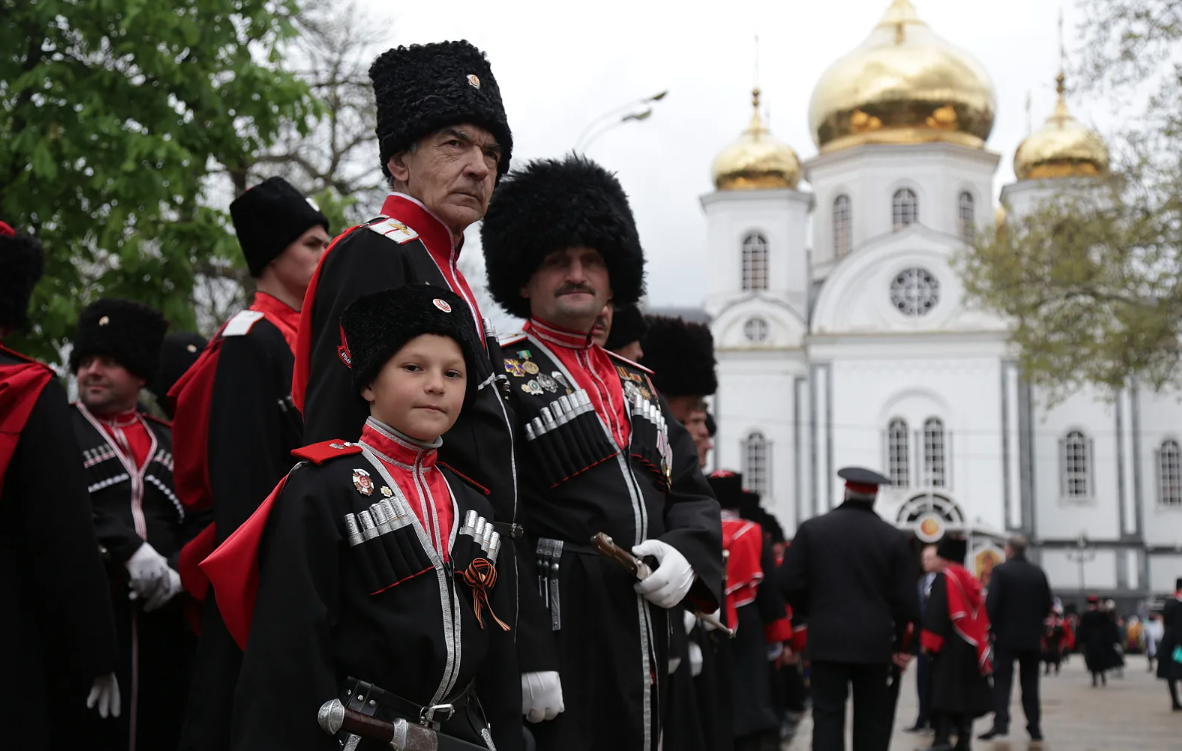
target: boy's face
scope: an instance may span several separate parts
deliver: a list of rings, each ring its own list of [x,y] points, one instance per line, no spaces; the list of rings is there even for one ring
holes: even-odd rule
[[[467,370],[461,347],[452,338],[425,333],[409,341],[387,361],[373,382],[360,393],[370,404],[372,416],[412,438],[428,442],[447,432],[459,417],[465,396]]]

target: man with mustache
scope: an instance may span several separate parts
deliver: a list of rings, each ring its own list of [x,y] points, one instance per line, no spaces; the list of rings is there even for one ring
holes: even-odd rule
[[[380,55],[370,68],[376,99],[380,163],[391,189],[378,218],[345,231],[325,252],[309,286],[301,312],[291,395],[304,420],[304,441],[309,444],[334,439],[357,440],[370,412],[352,384],[349,355],[342,337],[339,317],[347,306],[365,294],[411,284],[429,284],[456,292],[464,301],[482,342],[474,374],[478,390],[446,437],[438,458],[488,496],[494,510],[494,526],[504,541],[503,560],[516,560],[518,539],[516,470],[509,412],[500,390],[505,378],[495,378],[492,356],[499,357],[497,342],[457,264],[466,228],[483,217],[497,180],[509,170],[512,141],[497,82],[483,53],[464,40],[394,48]],[[518,598],[517,569],[508,566],[502,584],[511,591],[516,610],[504,616],[517,647],[497,651],[497,658],[509,662],[490,671],[496,675],[513,668],[514,650],[521,655],[520,673],[553,672],[554,658],[550,633],[530,630],[529,623],[544,623],[540,601],[531,589]],[[523,739],[498,737],[499,730],[520,725],[506,716],[537,707],[500,689],[482,694],[497,747],[503,751],[520,747]],[[548,711],[561,711],[560,699]]]
[[[547,623],[557,641],[564,712],[548,722],[540,713],[529,718],[540,750],[654,751],[660,742],[669,664],[670,609],[685,601],[709,613],[718,608],[722,558],[719,510],[701,473],[692,441],[655,390],[647,370],[594,344],[592,329],[607,302],[636,303],[643,291],[644,257],[626,196],[616,178],[589,160],[573,157],[535,162],[503,181],[481,228],[490,293],[510,314],[528,318],[524,334],[503,344],[501,354],[516,412],[523,523],[542,567],[538,583],[549,607]],[[655,572],[642,581],[589,546],[593,535],[602,532],[636,556],[647,557]]]
[[[121,655],[116,671],[124,703],[119,723],[101,722],[87,716],[69,724],[85,738],[85,746],[102,750],[176,748],[194,645],[183,610],[177,560],[180,550],[207,521],[183,509],[174,488],[171,426],[137,411],[138,392],[157,371],[159,353],[168,324],[158,311],[134,301],[103,298],[82,309],[70,357],[70,367],[77,377],[79,401],[74,407],[74,429],[83,457],[98,541],[106,555]]]
[[[66,394],[52,369],[0,344],[0,509],[5,521],[0,536],[0,608],[5,614],[5,638],[0,641],[0,661],[9,679],[0,684],[0,718],[9,747],[37,751],[53,748],[52,720],[63,707],[80,714],[84,703],[104,717],[121,713],[119,689],[114,672],[118,655],[109,590],[93,526],[81,453],[73,433]],[[44,253],[40,242],[0,221],[0,341],[27,325],[30,296],[44,269]]]

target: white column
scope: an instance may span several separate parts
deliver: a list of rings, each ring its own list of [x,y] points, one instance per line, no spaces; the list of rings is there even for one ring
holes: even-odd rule
[[[1005,516],[1009,526],[1018,528],[1022,525],[1021,468],[1019,441],[1019,375],[1018,368],[1012,364],[1004,364],[1005,372],[1004,387],[1006,391],[1005,402],[1006,409],[1005,420],[1007,454],[1002,461],[1006,462],[1008,481],[1008,506]]]

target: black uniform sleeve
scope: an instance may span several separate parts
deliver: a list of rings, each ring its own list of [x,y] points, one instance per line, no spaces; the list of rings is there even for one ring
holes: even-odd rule
[[[672,457],[671,485],[666,497],[665,514],[666,532],[659,539],[675,548],[688,560],[697,578],[686,597],[695,608],[707,613],[717,610],[722,602],[722,539],[720,507],[699,467],[697,450],[692,438],[682,425],[671,419],[668,426]],[[664,414],[670,414],[668,406],[662,398],[661,407]]]
[[[253,513],[288,470],[293,462],[283,457],[283,427],[276,386],[282,379],[277,372],[281,367],[262,332],[253,331],[248,335],[227,337],[222,341],[209,408],[208,447],[208,469],[213,498],[213,519],[216,525],[218,541],[223,541]]]
[[[315,718],[321,705],[338,694],[330,630],[340,610],[340,538],[329,502],[316,490],[315,481],[302,482],[297,469],[271,510],[259,555],[259,581],[251,629],[236,688],[231,726],[232,751],[257,751],[261,749],[283,749],[287,751],[339,751],[339,743],[320,729]]]
[[[782,596],[792,606],[794,623],[799,624],[807,619],[807,610],[809,587],[809,524],[806,522],[799,527],[795,536],[787,548],[782,562],[776,573],[778,588]]]
[[[929,598],[922,622],[922,626],[924,630],[943,638],[947,638],[951,633],[951,623],[948,604],[946,579],[944,573],[938,573],[933,581]]]
[[[19,519],[24,523],[20,534],[30,557],[25,566],[41,616],[38,621],[54,635],[50,642],[61,652],[59,664],[67,666],[72,676],[85,683],[115,670],[118,654],[109,584],[99,551],[83,467],[83,458],[71,424],[72,418],[62,386],[53,378],[41,392],[29,416],[7,470],[3,488],[18,495],[22,507],[16,515],[5,512],[6,524]]]
[[[1000,566],[993,570],[985,602],[986,611],[990,624],[999,624],[1004,616],[1005,571]]]
[[[894,622],[896,651],[902,651],[908,627],[921,621],[917,586],[917,574],[914,558],[906,539],[902,533],[895,531],[897,539],[894,550],[892,569],[893,576],[892,580],[894,589],[890,598],[891,611]]]
[[[308,444],[334,439],[356,440],[370,411],[353,386],[350,369],[341,359],[338,349],[341,345],[340,316],[346,307],[361,296],[374,292],[400,287],[407,283],[406,253],[402,246],[365,228],[359,228],[334,246],[321,266],[311,312],[312,340],[304,407],[304,440]]]
[[[518,664],[519,635],[502,629],[491,618],[485,617],[485,627],[490,633],[487,655],[476,675],[477,693],[489,724],[495,747],[501,751],[521,751],[524,746],[520,671]],[[495,613],[504,621],[516,605],[506,579],[514,574],[516,563],[511,557],[498,558],[498,584],[493,587],[490,603]]]
[[[762,549],[761,558],[761,569],[764,573],[764,580],[758,588],[755,601],[762,621],[766,626],[786,617],[786,603],[775,582],[771,580],[775,575],[775,556],[772,547],[765,539]]]
[[[101,507],[92,508],[93,515],[93,527],[99,544],[111,560],[121,565],[125,563],[145,542],[135,531],[120,518],[109,510]],[[82,459],[80,454],[78,467],[82,467]]]

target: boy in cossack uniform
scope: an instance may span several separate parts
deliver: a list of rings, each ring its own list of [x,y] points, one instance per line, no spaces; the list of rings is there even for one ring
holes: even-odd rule
[[[484,663],[499,651],[513,650],[512,635],[504,619],[511,605],[507,588],[498,584],[504,540],[492,527],[492,507],[483,494],[437,461],[442,439],[478,386],[471,375],[482,348],[462,297],[438,287],[414,285],[363,296],[349,306],[340,321],[355,388],[372,412],[357,440],[332,440],[296,450],[300,462],[246,522],[201,565],[214,589],[227,629],[244,651],[231,720],[231,748],[333,749],[339,744],[317,726],[318,709],[333,698],[379,719],[421,722],[439,731],[439,749],[493,748],[495,742],[521,743],[521,721],[516,706],[496,717],[486,716],[483,697],[520,686],[516,670],[483,671]],[[359,749],[381,747],[376,741],[362,740]]]

